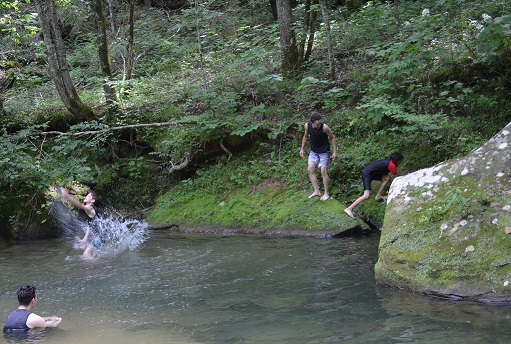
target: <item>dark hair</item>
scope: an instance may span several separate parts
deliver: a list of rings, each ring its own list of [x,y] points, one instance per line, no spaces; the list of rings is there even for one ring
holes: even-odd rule
[[[94,200],[94,206],[97,207],[101,207],[102,205],[102,197],[96,192],[92,190],[89,190],[89,192]]]
[[[313,123],[318,120],[321,120],[322,119],[321,115],[317,114],[313,114],[311,117],[311,122]]]
[[[26,306],[30,304],[31,300],[35,298],[36,296],[36,287],[32,285],[27,285],[19,288],[17,292],[18,302],[19,300],[19,305]]]
[[[99,202],[101,198],[98,193],[92,190],[89,191],[89,192],[94,200],[97,202],[98,200]]]
[[[390,160],[395,164],[400,163],[403,159],[403,155],[399,152],[395,152],[390,155]]]

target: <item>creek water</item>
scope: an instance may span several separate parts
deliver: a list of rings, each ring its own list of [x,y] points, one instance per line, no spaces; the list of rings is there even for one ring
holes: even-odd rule
[[[34,284],[38,289],[38,302],[35,312],[42,316],[58,315],[64,319],[59,327],[31,333],[29,338],[18,339],[0,335],[0,343],[36,342],[42,343],[296,343],[509,343],[511,339],[511,308],[467,302],[454,302],[433,299],[377,286],[374,279],[374,265],[377,259],[378,234],[356,238],[331,239],[304,237],[227,236],[202,234],[187,234],[163,231],[148,231],[145,242],[115,254],[85,261],[67,238],[26,242],[0,242],[0,316],[3,321],[11,311],[17,307],[16,290],[23,284]]]

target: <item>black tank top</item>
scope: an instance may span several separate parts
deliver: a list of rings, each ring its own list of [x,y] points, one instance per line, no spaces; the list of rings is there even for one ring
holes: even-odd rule
[[[77,217],[80,221],[89,223],[93,221],[95,219],[100,217],[99,211],[97,207],[93,205],[92,206],[95,212],[95,216],[92,218],[88,216],[86,212],[82,209],[79,209],[78,212]]]
[[[27,319],[31,312],[25,309],[16,309],[7,317],[5,325],[3,331],[7,333],[14,331],[21,331],[19,330],[25,331],[30,329],[26,324]]]
[[[326,153],[330,152],[330,145],[328,137],[323,131],[323,122],[318,129],[313,127],[311,122],[308,122],[308,132],[310,136],[311,142],[311,150],[316,153],[320,154],[322,153]]]

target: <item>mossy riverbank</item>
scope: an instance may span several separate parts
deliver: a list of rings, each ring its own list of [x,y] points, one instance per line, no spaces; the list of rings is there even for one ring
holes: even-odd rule
[[[302,235],[322,237],[329,237],[353,228],[369,229],[368,225],[358,218],[352,219],[343,212],[345,201],[332,198],[326,201],[320,201],[319,197],[308,199],[308,191],[286,188],[277,182],[264,181],[251,188],[232,190],[217,194],[195,191],[188,193],[182,193],[178,190],[171,190],[160,198],[156,206],[147,219],[151,226],[160,227],[170,226],[175,224],[182,228],[186,228],[201,232],[221,230],[222,232],[253,233],[272,235]],[[384,212],[381,203],[374,201],[368,201],[367,209],[376,207],[375,222],[382,221]]]

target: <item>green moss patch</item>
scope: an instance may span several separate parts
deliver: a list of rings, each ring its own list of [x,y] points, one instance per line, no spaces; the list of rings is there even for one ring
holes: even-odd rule
[[[349,218],[343,211],[343,204],[336,200],[332,199],[323,202],[317,197],[309,200],[305,192],[287,189],[277,184],[273,186],[266,186],[264,190],[240,189],[215,195],[195,192],[187,197],[175,198],[172,191],[163,196],[159,201],[157,206],[148,218],[149,223],[156,226],[163,226],[171,224],[194,227],[199,226],[220,226],[228,228],[244,228],[301,230],[308,232],[329,232],[334,234],[360,224],[360,220]]]

